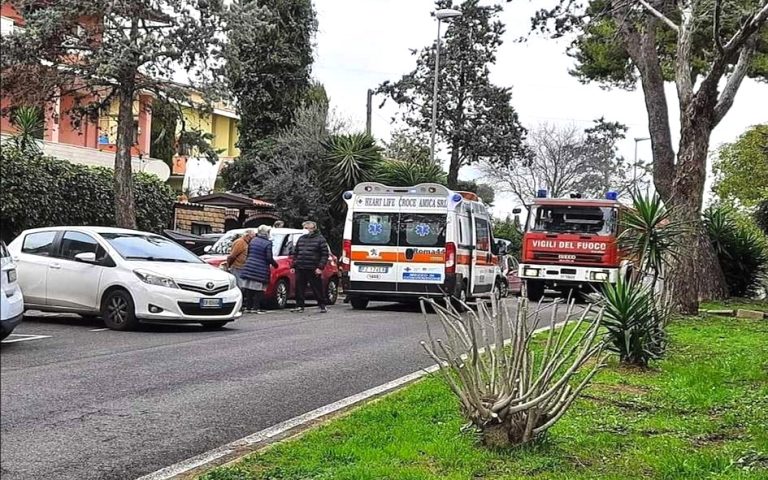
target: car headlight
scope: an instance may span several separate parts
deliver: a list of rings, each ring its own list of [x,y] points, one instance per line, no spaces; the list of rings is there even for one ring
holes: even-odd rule
[[[229,288],[230,290],[235,288],[236,286],[236,278],[232,275],[230,275],[229,278]]]
[[[535,277],[539,276],[539,269],[526,268],[525,270],[524,268],[524,276],[528,276]]]
[[[166,277],[160,276],[146,271],[138,270],[133,271],[137,277],[144,282],[151,285],[162,286],[162,287],[178,289],[179,287],[173,279]]]

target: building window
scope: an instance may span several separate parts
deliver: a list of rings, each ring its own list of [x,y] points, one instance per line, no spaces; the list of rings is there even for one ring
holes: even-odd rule
[[[192,222],[191,227],[191,233],[197,235],[201,235],[205,234],[212,233],[212,229],[211,225],[207,224]]]

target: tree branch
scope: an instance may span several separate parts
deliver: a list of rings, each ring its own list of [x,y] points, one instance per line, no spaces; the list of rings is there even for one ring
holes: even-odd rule
[[[732,106],[737,92],[748,71],[755,54],[757,46],[757,36],[755,35],[750,39],[742,50],[735,68],[727,82],[725,87],[715,107],[715,116],[713,122],[713,128],[723,119]]]
[[[680,103],[680,109],[683,113],[688,107],[691,100],[693,89],[693,82],[691,72],[691,54],[694,17],[693,2],[689,6],[681,11],[682,21],[682,26],[678,33],[676,67],[675,79]]]
[[[665,23],[676,32],[680,34],[680,27],[662,13],[656,9],[645,0],[638,0],[641,5],[653,15]]]
[[[722,40],[720,34],[721,27],[722,5],[722,0],[715,0],[714,11],[713,34],[714,41],[719,52],[722,56],[724,50]]]

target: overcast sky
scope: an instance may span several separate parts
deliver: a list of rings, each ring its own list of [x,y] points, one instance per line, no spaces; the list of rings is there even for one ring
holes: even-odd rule
[[[415,58],[408,49],[424,47],[435,39],[437,22],[429,15],[435,4],[428,0],[315,0],[319,23],[314,77],[323,83],[338,114],[351,122],[353,129],[364,130],[366,91],[387,80],[397,79],[414,68]],[[529,128],[544,122],[556,124],[575,124],[584,128],[600,117],[626,124],[629,128],[627,139],[620,146],[623,155],[630,159],[634,154],[634,137],[648,137],[646,110],[641,92],[606,91],[595,85],[583,85],[567,73],[573,62],[565,53],[568,41],[555,41],[538,36],[531,37],[527,43],[518,43],[513,40],[527,34],[532,12],[547,5],[541,1],[516,0],[505,4],[501,19],[507,27],[505,42],[500,49],[497,63],[492,69],[492,79],[497,85],[512,87],[512,101],[524,125]],[[730,112],[714,132],[712,138],[713,147],[733,140],[751,125],[768,122],[768,85],[746,80],[743,85]],[[383,98],[376,98],[374,102],[373,133],[377,138],[388,139],[393,127],[390,120],[396,111],[390,101],[381,111],[377,108]],[[675,90],[670,84],[668,89],[673,135],[676,142],[678,127]],[[514,207],[514,202],[508,197],[502,196],[496,200],[495,214],[503,216]],[[641,159],[650,160],[650,142],[640,142],[638,152]],[[474,178],[477,174],[472,168],[462,168],[461,178]]]

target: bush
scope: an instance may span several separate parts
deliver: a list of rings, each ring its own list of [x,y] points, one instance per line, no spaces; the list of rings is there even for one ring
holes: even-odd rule
[[[666,326],[668,322],[670,309],[663,294],[654,291],[653,287],[644,285],[635,278],[626,279],[620,276],[616,284],[605,283],[600,304],[604,307],[602,322],[607,331],[605,338],[606,348],[617,355],[622,363],[644,367],[652,360],[660,359],[665,352],[667,343]]]
[[[768,241],[765,235],[754,223],[749,217],[745,216],[726,206],[715,206],[706,210],[704,216],[707,232],[718,256],[719,262],[725,276],[731,296],[740,297],[749,297],[757,294],[762,282],[768,274]]]
[[[115,226],[114,209],[113,170],[100,167],[88,167],[53,158],[36,155],[28,156],[8,145],[4,145],[0,157],[0,221],[2,225],[2,240],[10,241],[25,229],[61,225],[92,225]],[[137,207],[137,223],[140,230],[159,232],[169,226],[172,217],[175,194],[169,186],[152,175],[140,173],[134,176],[134,182]]]

